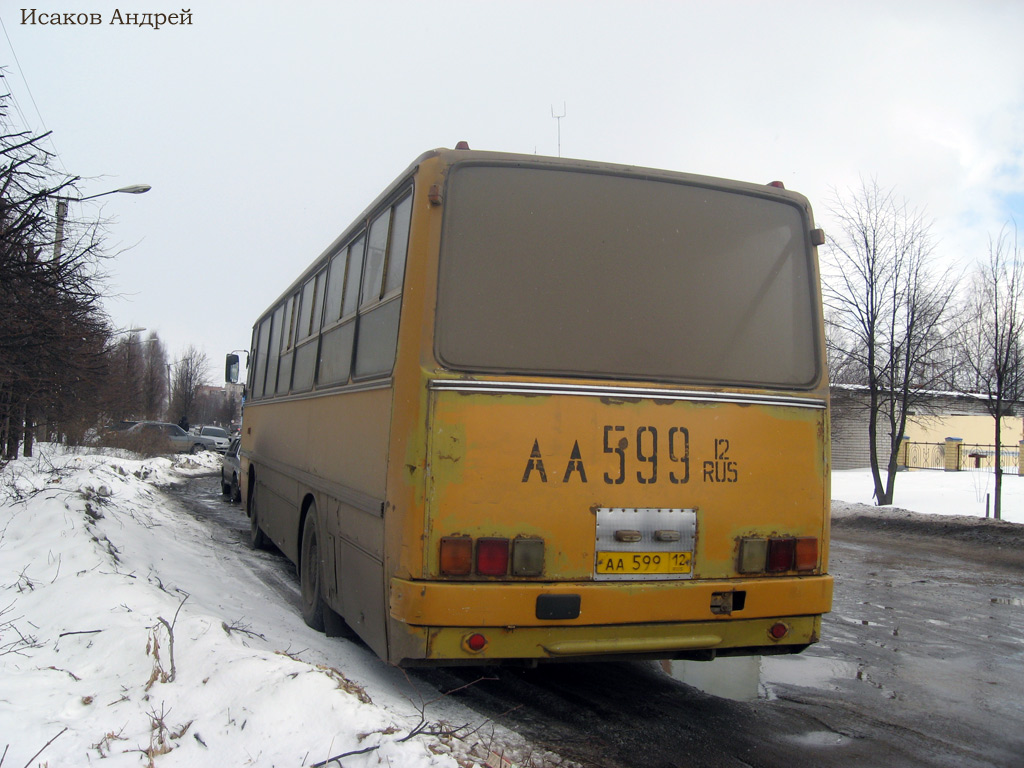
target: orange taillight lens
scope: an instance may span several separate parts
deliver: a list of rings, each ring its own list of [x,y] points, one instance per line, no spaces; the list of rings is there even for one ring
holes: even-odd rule
[[[796,538],[795,551],[795,568],[799,571],[808,571],[813,570],[817,567],[818,561],[818,542],[817,538],[811,537]]]
[[[461,537],[443,537],[440,542],[440,570],[443,575],[468,575],[472,569],[472,557],[473,543],[471,537],[463,536]]]

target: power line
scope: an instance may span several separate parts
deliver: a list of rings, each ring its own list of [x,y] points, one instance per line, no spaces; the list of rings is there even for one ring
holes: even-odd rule
[[[1,16],[0,17],[0,24],[17,69],[36,114],[39,123],[42,127],[42,132],[46,133],[46,123],[37,104],[8,32]],[[20,105],[13,89],[9,89],[9,96],[21,120],[22,125],[28,130],[32,130],[31,125]],[[46,137],[52,149],[52,155],[63,171],[65,175],[70,175],[60,159],[60,155],[53,140],[53,134]]]

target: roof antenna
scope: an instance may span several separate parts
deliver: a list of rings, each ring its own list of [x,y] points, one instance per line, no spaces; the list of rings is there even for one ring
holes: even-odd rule
[[[551,116],[556,119],[557,123],[558,137],[558,157],[561,158],[561,149],[560,126],[560,120],[566,116],[566,106],[564,101],[563,106],[562,114],[558,115],[554,114],[553,104],[551,107]]]

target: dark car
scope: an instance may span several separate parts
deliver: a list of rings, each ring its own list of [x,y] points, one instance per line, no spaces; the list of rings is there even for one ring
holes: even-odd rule
[[[231,442],[227,450],[221,459],[221,484],[222,494],[229,497],[232,502],[241,502],[241,495],[239,483],[240,467],[239,453],[240,439],[235,437]]]

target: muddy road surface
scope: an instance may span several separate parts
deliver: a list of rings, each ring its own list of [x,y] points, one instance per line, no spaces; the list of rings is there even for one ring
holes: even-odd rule
[[[542,665],[535,669],[458,668],[409,671],[413,676],[550,751],[582,766],[663,768],[877,766],[1024,767],[1024,526],[878,510],[836,503],[834,507],[830,571],[836,579],[833,612],[825,617],[822,641],[799,656],[717,660],[709,663],[638,662]],[[217,478],[197,478],[175,492],[187,510],[211,523],[214,537],[230,547],[247,547],[248,523],[240,507],[221,500]],[[294,570],[280,555],[253,552],[252,567],[286,601],[298,606]]]

